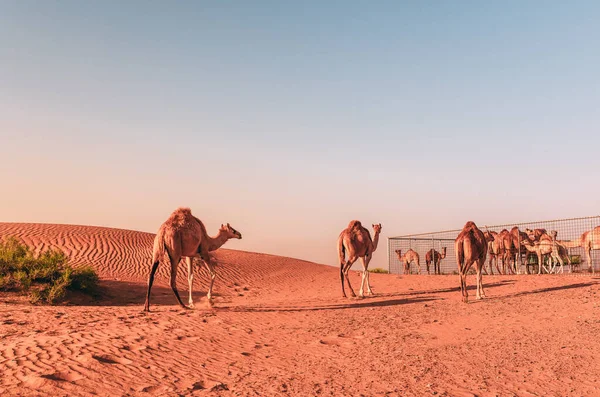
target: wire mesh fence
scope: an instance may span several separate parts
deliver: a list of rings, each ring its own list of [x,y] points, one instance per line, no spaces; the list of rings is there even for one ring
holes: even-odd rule
[[[484,269],[487,274],[505,273],[517,271],[522,272],[527,271],[537,273],[540,269],[542,273],[565,272],[588,272],[592,263],[595,272],[600,269],[600,216],[486,226],[481,224],[477,226],[483,231],[489,231],[492,235],[505,230],[509,232],[516,226],[522,234],[519,252],[514,251],[514,259],[503,252],[494,253],[490,243]],[[438,274],[451,274],[457,271],[457,266],[454,242],[461,229],[408,235],[388,238],[388,264],[390,273],[402,274],[408,271],[412,274],[434,274],[434,266],[437,258],[440,268]],[[560,267],[559,258],[564,262],[565,266]],[[508,263],[502,267],[503,258]],[[427,259],[431,259],[428,270]],[[557,232],[552,238],[552,231]],[[540,240],[552,239],[545,242]],[[542,262],[540,267],[540,256]]]

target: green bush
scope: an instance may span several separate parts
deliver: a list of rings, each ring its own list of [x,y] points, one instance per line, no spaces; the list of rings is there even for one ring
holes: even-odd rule
[[[74,268],[69,265],[67,256],[59,250],[49,249],[36,256],[28,247],[15,238],[9,238],[5,242],[0,241],[0,291],[16,291],[28,293],[32,303],[47,303],[51,304],[61,301],[66,295],[67,290],[80,291],[90,295],[95,295],[98,291],[98,276],[92,267],[86,266]]]
[[[368,271],[372,273],[377,273],[388,274],[389,272],[388,270],[381,268],[375,268]]]

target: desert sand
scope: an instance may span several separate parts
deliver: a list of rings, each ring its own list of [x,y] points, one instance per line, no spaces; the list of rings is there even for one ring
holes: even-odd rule
[[[196,310],[181,310],[168,284],[168,268],[161,263],[153,290],[151,313],[142,312],[154,234],[106,228],[62,225],[0,223],[0,237],[16,236],[37,249],[56,247],[68,253],[73,264],[92,264],[101,276],[104,295],[98,301],[77,297],[60,306],[32,306],[25,297],[7,293],[0,293],[0,395],[135,395],[242,395],[337,395],[538,396],[599,395],[600,355],[600,312],[597,298],[599,278],[589,275],[484,276],[487,299],[475,302],[475,276],[468,276],[470,304],[462,304],[457,276],[407,276],[371,274],[371,283],[376,296],[363,299],[342,299],[338,268],[294,259],[226,249],[214,252],[218,262],[214,308],[206,306],[207,273],[202,268],[195,280]],[[180,266],[179,291],[187,295],[185,266]],[[356,271],[351,271],[353,286],[358,289],[360,278]],[[336,236],[332,236],[332,252],[335,248]],[[374,262],[371,267],[385,267]]]

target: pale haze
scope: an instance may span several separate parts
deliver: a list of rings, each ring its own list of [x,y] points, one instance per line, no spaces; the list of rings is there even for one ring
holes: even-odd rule
[[[600,2],[510,1],[503,2],[367,1],[83,2],[0,1],[0,222],[38,222],[95,225],[154,232],[177,206],[188,206],[213,235],[225,221],[243,233],[242,241],[230,241],[225,248],[273,253],[337,266],[336,238],[351,219],[383,224],[380,246],[370,266],[387,268],[386,241],[389,236],[462,227],[467,220],[488,224],[599,215],[600,75]]]

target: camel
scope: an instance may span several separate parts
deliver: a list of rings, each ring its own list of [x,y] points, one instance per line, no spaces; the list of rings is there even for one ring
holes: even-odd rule
[[[489,264],[490,274],[494,275],[493,274],[493,267],[492,265],[494,262],[498,273],[501,274],[500,268],[498,264],[498,259],[503,257],[504,253],[504,247],[502,241],[498,236],[498,233],[494,231],[489,231],[486,226],[486,232],[484,232],[484,235],[488,244]]]
[[[433,261],[434,269],[434,274],[441,274],[440,265],[441,260],[446,257],[446,251],[447,247],[442,247],[442,252],[441,254],[433,248],[427,252],[425,257],[426,263],[427,273],[430,274],[430,265]]]
[[[477,276],[477,288],[476,299],[481,299],[485,297],[482,280],[482,269],[486,259],[488,245],[482,231],[478,228],[474,222],[468,221],[465,225],[455,241],[455,250],[459,273],[462,298],[463,302],[468,303],[468,297],[466,279],[467,273],[472,265],[475,263]]]
[[[591,254],[591,250],[600,250],[600,226],[598,226],[593,229],[585,232],[581,235],[579,239],[570,241],[562,241],[562,244],[567,248],[571,248],[582,247],[585,251],[588,264],[588,269],[591,269],[594,274],[595,270],[592,261]]]
[[[419,255],[415,250],[409,249],[403,256],[401,250],[397,250],[395,251],[398,256],[399,261],[404,264],[404,274],[412,274],[410,268],[411,264],[416,261],[418,270],[417,274],[420,274],[420,259]]]
[[[513,244],[516,256],[514,264],[515,262],[516,273],[520,275],[520,269],[523,264],[523,254],[526,254],[527,252],[522,246],[522,241],[529,240],[529,236],[524,232],[520,231],[518,227],[516,226],[511,229],[510,233],[513,240]],[[525,266],[526,273],[529,274],[527,266]],[[518,263],[516,262],[518,257]]]
[[[368,230],[362,226],[360,221],[354,220],[349,223],[348,227],[341,232],[338,239],[338,250],[340,266],[340,273],[343,297],[347,297],[344,286],[344,278],[345,278],[351,293],[352,297],[357,297],[350,283],[348,276],[348,272],[355,261],[360,257],[363,267],[361,285],[358,296],[363,297],[364,284],[366,283],[368,294],[373,295],[370,284],[369,277],[368,266],[372,258],[373,252],[377,249],[380,233],[382,229],[381,224],[373,224],[374,238],[372,239]],[[349,258],[346,261],[346,252]]]
[[[503,229],[498,235],[499,243],[502,247],[502,254],[501,258],[502,260],[502,264],[503,274],[508,274],[509,271],[514,274],[514,270],[511,266],[511,260],[515,258],[516,252],[516,248],[514,244],[513,236],[511,234],[507,229]]]
[[[563,265],[565,260],[569,266],[570,273],[572,270],[572,262],[567,248],[562,241],[557,240],[557,231],[552,229],[551,234],[553,249],[551,256],[551,265],[553,270],[556,263],[561,263],[561,272],[564,272]]]
[[[525,232],[528,236],[529,240],[533,241],[534,242],[540,241],[540,239],[544,236],[549,236],[546,229],[541,228],[533,229],[534,230],[527,228],[526,227]]]
[[[546,233],[540,234],[536,236],[537,241],[534,242],[528,239],[523,241],[523,245],[528,251],[536,254],[538,259],[538,274],[541,274],[542,267],[544,262],[543,261],[545,256],[549,256],[549,266],[546,272],[550,273],[554,271],[554,261],[557,261],[561,267],[561,272],[564,272],[564,265],[565,259],[570,268],[572,265],[567,250],[563,243],[557,240],[556,241],[557,231],[551,231],[552,237]]]
[[[227,223],[226,227],[222,224],[216,237],[208,236],[205,226],[199,219],[193,216],[190,209],[181,207],[175,210],[170,216],[160,227],[154,239],[152,266],[148,281],[148,287],[144,310],[149,312],[150,300],[150,294],[155,274],[161,259],[167,253],[171,266],[170,285],[181,307],[186,308],[193,308],[192,290],[193,280],[193,258],[199,258],[207,268],[211,278],[207,296],[209,302],[211,304],[213,284],[216,276],[213,261],[208,253],[219,248],[230,239],[234,238],[241,239],[242,235]],[[185,257],[187,262],[189,290],[189,306],[184,306],[177,289],[176,280],[177,270],[181,257]]]

